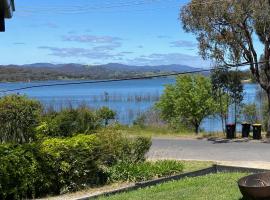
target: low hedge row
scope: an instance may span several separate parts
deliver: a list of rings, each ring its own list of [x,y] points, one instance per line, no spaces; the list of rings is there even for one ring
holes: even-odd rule
[[[123,162],[119,163],[108,169],[109,177],[110,182],[136,182],[149,180],[166,176],[174,175],[183,171],[184,166],[182,162],[178,161],[164,160],[163,161],[149,162],[143,162],[135,163]]]
[[[0,145],[0,199],[19,199],[34,198],[49,195],[58,194],[70,191],[81,189],[87,186],[98,185],[106,183],[109,175],[108,168],[112,167],[119,162],[138,163],[144,161],[144,156],[151,146],[151,142],[149,138],[143,138],[129,139],[124,137],[116,131],[108,129],[94,135],[78,135],[67,138],[48,138],[41,141],[30,144],[14,145],[6,144]]]

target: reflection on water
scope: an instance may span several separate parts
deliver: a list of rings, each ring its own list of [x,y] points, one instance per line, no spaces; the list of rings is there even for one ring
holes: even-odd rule
[[[152,107],[159,98],[164,89],[164,85],[174,83],[176,79],[170,78],[155,78],[157,79],[135,80],[118,82],[106,83],[85,84],[79,85],[60,86],[28,89],[20,92],[20,93],[39,100],[47,107],[53,107],[56,109],[60,109],[67,106],[77,106],[83,104],[85,104],[93,108],[98,108],[106,105],[117,112],[117,119],[122,123],[127,124],[131,124],[135,118]],[[244,84],[245,94],[244,102],[250,103],[256,102],[256,97],[257,85],[253,84]],[[204,119],[202,127],[205,131],[221,131],[221,123],[219,119],[215,118]],[[42,84],[58,83],[60,81],[48,81],[50,82],[27,83],[0,83],[0,88],[1,90],[18,88],[28,86]],[[69,81],[61,81],[61,83],[67,82]],[[231,111],[230,116],[234,115]]]

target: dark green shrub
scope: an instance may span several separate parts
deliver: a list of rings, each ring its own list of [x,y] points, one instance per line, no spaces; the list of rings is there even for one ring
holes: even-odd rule
[[[48,136],[61,137],[65,137],[80,133],[87,133],[93,130],[95,130],[101,126],[101,120],[97,114],[93,111],[86,107],[79,107],[81,108],[73,109],[65,109],[59,112],[54,113],[44,117],[44,121],[38,128],[38,132]]]
[[[49,195],[53,195],[76,190],[89,186],[97,185],[105,183],[108,177],[107,168],[116,164],[124,162],[129,163],[136,163],[144,161],[145,157],[145,153],[149,150],[151,142],[149,138],[137,138],[130,139],[123,136],[115,129],[104,129],[97,134],[87,135],[77,135],[72,137],[60,138],[45,138],[35,143],[19,145],[0,145],[0,199],[19,199],[44,196]]]
[[[35,197],[37,188],[38,189],[39,185],[37,184],[40,180],[42,176],[39,171],[40,167],[39,163],[36,159],[36,146],[32,144],[26,144],[24,145],[20,145],[16,146],[12,145],[0,145],[0,199],[5,200],[13,199],[17,199],[30,198]]]
[[[136,182],[140,181],[144,181],[156,178],[173,175],[179,173],[183,171],[183,165],[181,162],[177,161],[172,161],[167,160],[163,161],[151,162],[131,163],[125,162],[121,162],[116,165],[113,166],[108,169],[109,179],[111,182],[124,181],[122,182],[129,181]]]
[[[25,96],[13,95],[9,95],[11,96],[6,96],[0,99],[0,143],[6,142],[21,143],[29,142],[34,140],[35,134],[35,128],[39,122],[42,108],[41,104],[38,101],[29,99]]]
[[[117,113],[107,107],[103,107],[97,110],[97,114],[99,117],[103,122],[106,127],[109,123],[109,121],[115,119],[116,114]]]
[[[69,138],[62,139],[58,138],[54,138],[43,141],[40,147],[40,152],[42,156],[44,169],[44,173],[47,173],[50,179],[48,191],[53,191],[53,193],[57,194],[69,191],[73,191],[90,185],[95,185],[103,183],[106,181],[106,175],[102,171],[99,160],[102,153],[100,147],[100,142],[98,138],[94,135],[79,135]]]

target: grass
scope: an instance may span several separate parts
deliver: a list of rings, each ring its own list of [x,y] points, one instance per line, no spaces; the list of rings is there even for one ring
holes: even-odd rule
[[[182,162],[170,160],[166,160],[162,161],[150,162],[148,161],[140,163],[131,163],[123,162],[119,163],[112,167],[108,170],[111,183],[112,182],[117,182],[121,181],[132,182],[136,182],[149,180],[161,177],[169,176],[177,174],[182,173],[184,167]]]
[[[237,184],[237,180],[248,174],[240,173],[222,173],[218,174],[211,174],[206,176],[191,178],[187,178],[179,181],[175,181],[135,191],[112,196],[108,197],[99,198],[99,200],[154,200],[152,199],[159,200],[241,200],[242,196],[238,188]]]
[[[184,137],[190,137],[195,136],[195,134],[187,130],[179,131],[174,130],[167,127],[146,127],[132,126],[130,127],[126,126],[122,126],[121,125],[120,130],[124,135],[133,136],[137,136],[156,137],[166,137],[170,136],[179,137],[179,136]]]
[[[209,167],[213,164],[210,162],[188,161],[163,160],[159,161],[148,161],[141,163],[132,163],[132,164],[124,162],[119,163],[114,166],[108,169],[109,178],[110,182],[137,182],[155,179],[157,178],[170,176],[187,172],[199,170],[205,168]]]
[[[122,134],[129,136],[136,136],[155,137],[164,137],[169,138],[167,137],[178,138],[195,138],[193,139],[200,138],[198,139],[217,137],[221,138],[225,137],[223,133],[219,132],[215,133],[210,133],[202,132],[197,135],[193,132],[189,130],[181,130],[177,131],[167,127],[155,127],[147,126],[149,127],[130,126],[132,127],[124,126],[120,126],[119,129]]]
[[[182,164],[183,162],[183,173],[195,171],[210,167],[215,163],[208,161],[210,162],[206,161],[181,161]]]

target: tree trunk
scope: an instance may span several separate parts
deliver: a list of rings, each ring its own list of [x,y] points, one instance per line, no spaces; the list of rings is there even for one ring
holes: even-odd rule
[[[225,125],[224,118],[225,117],[221,116],[222,127],[222,131],[225,136]]]
[[[224,118],[225,115],[223,111],[224,111],[223,108],[223,104],[221,90],[219,90],[219,94],[220,108],[221,119],[222,125],[222,130],[224,135],[225,133],[225,128],[224,123],[225,119]]]
[[[267,131],[266,137],[269,138],[270,138],[270,91],[269,90],[267,91],[268,103],[267,101],[268,105],[268,112],[267,110],[268,116]]]
[[[195,124],[194,127],[195,125],[195,132],[197,136],[199,133],[199,124]]]
[[[235,119],[235,126],[237,123],[237,104],[235,99],[234,107],[234,111],[235,117],[234,115]]]

